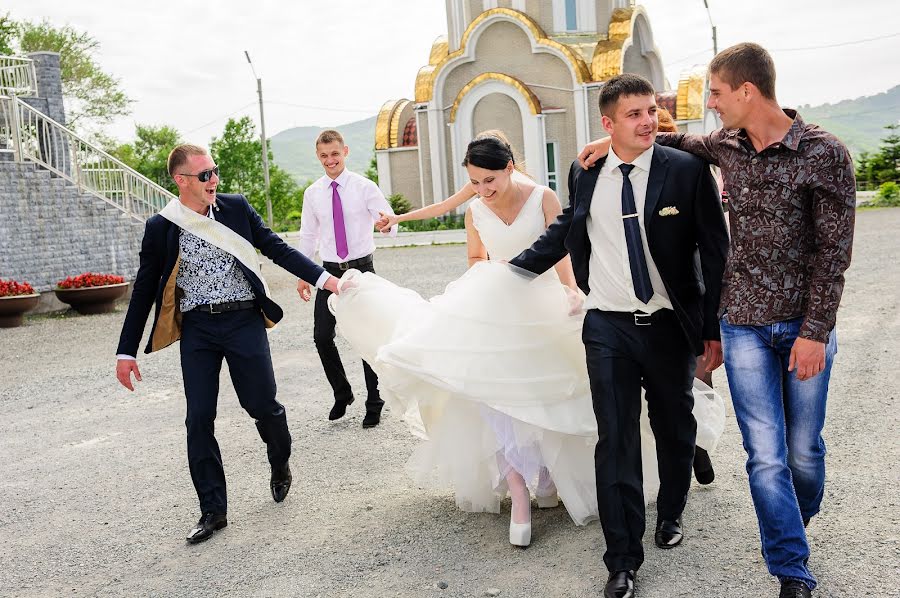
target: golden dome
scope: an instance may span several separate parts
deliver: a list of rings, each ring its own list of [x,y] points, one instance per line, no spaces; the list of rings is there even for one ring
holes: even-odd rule
[[[429,64],[433,66],[438,64],[448,55],[449,51],[448,39],[446,35],[441,35],[436,38],[432,45],[429,58]]]
[[[407,106],[410,105],[410,101],[406,99],[400,99],[398,100],[390,100],[384,103],[379,112],[376,120],[375,135],[375,150],[382,150],[398,147],[400,136],[400,121],[402,113]]]
[[[622,49],[627,39],[631,36],[632,23],[634,8],[621,8],[613,11],[610,21],[608,39],[598,43],[594,51],[591,67],[593,79],[597,81],[604,81],[622,73],[623,67],[623,58]]]
[[[429,102],[433,96],[434,80],[441,69],[454,59],[464,54],[468,41],[472,34],[483,22],[496,16],[501,15],[522,24],[531,34],[539,45],[550,47],[563,54],[573,69],[578,82],[583,83],[591,80],[591,70],[587,64],[577,52],[567,45],[550,39],[538,24],[530,17],[523,13],[516,10],[505,8],[495,8],[483,12],[470,23],[462,35],[459,48],[455,51],[445,55],[439,62],[433,62],[438,51],[440,38],[433,45],[430,58],[430,64],[419,70],[416,81],[416,91],[415,98],[417,103]]]
[[[495,80],[505,83],[517,89],[524,97],[529,106],[531,114],[540,114],[542,111],[542,106],[538,97],[521,81],[509,75],[493,72],[489,72],[480,74],[474,78],[461,89],[453,103],[449,118],[449,122],[455,122],[457,111],[462,100],[473,88],[486,81]]]
[[[680,120],[690,120],[703,118],[704,102],[704,93],[706,82],[706,69],[701,67],[689,71],[683,72],[679,80],[677,94],[675,119]]]

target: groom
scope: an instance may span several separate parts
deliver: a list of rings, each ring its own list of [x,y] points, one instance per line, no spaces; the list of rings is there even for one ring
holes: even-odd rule
[[[697,355],[705,354],[710,372],[722,363],[717,311],[728,241],[719,196],[706,163],[686,153],[654,144],[658,123],[655,92],[650,82],[637,75],[625,74],[609,79],[600,92],[602,123],[613,145],[607,159],[584,171],[576,161],[569,174],[570,204],[534,245],[509,262],[513,265],[541,274],[569,253],[579,287],[586,293],[583,337],[599,438],[595,453],[598,506],[607,549],[603,559],[610,573],[604,595],[609,598],[634,597],[634,576],[643,561],[642,537],[645,530],[639,423],[642,385],[646,390],[649,420],[657,441],[660,483],[655,543],[660,548],[675,548],[682,540],[681,518],[690,484],[696,433],[691,386]]]

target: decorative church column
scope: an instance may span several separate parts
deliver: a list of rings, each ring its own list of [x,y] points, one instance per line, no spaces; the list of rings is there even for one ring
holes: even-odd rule
[[[378,175],[378,185],[380,189],[385,196],[389,196],[393,193],[392,189],[390,156],[388,151],[375,151]]]

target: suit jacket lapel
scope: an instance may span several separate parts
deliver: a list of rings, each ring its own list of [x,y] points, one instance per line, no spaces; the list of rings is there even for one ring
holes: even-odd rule
[[[667,157],[664,152],[663,148],[655,143],[650,169],[644,207],[644,226],[646,234],[649,238],[652,220],[667,176],[669,166]]]

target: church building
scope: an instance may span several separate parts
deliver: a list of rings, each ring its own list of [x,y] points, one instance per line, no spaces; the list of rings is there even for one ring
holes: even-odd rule
[[[717,127],[715,115],[704,110],[707,84],[704,69],[684,74],[675,89],[669,89],[646,11],[628,0],[446,0],[447,34],[434,41],[427,64],[418,71],[413,99],[388,100],[381,108],[376,123],[376,154],[380,186],[386,195],[400,193],[415,207],[441,201],[463,186],[469,180],[461,163],[468,143],[483,129],[501,129],[508,137],[515,153],[523,158],[526,172],[535,180],[556,190],[563,204],[567,203],[567,169],[587,141],[604,136],[597,100],[605,80],[624,72],[637,73],[649,79],[658,91],[658,102],[669,109],[681,131],[704,132]]]

